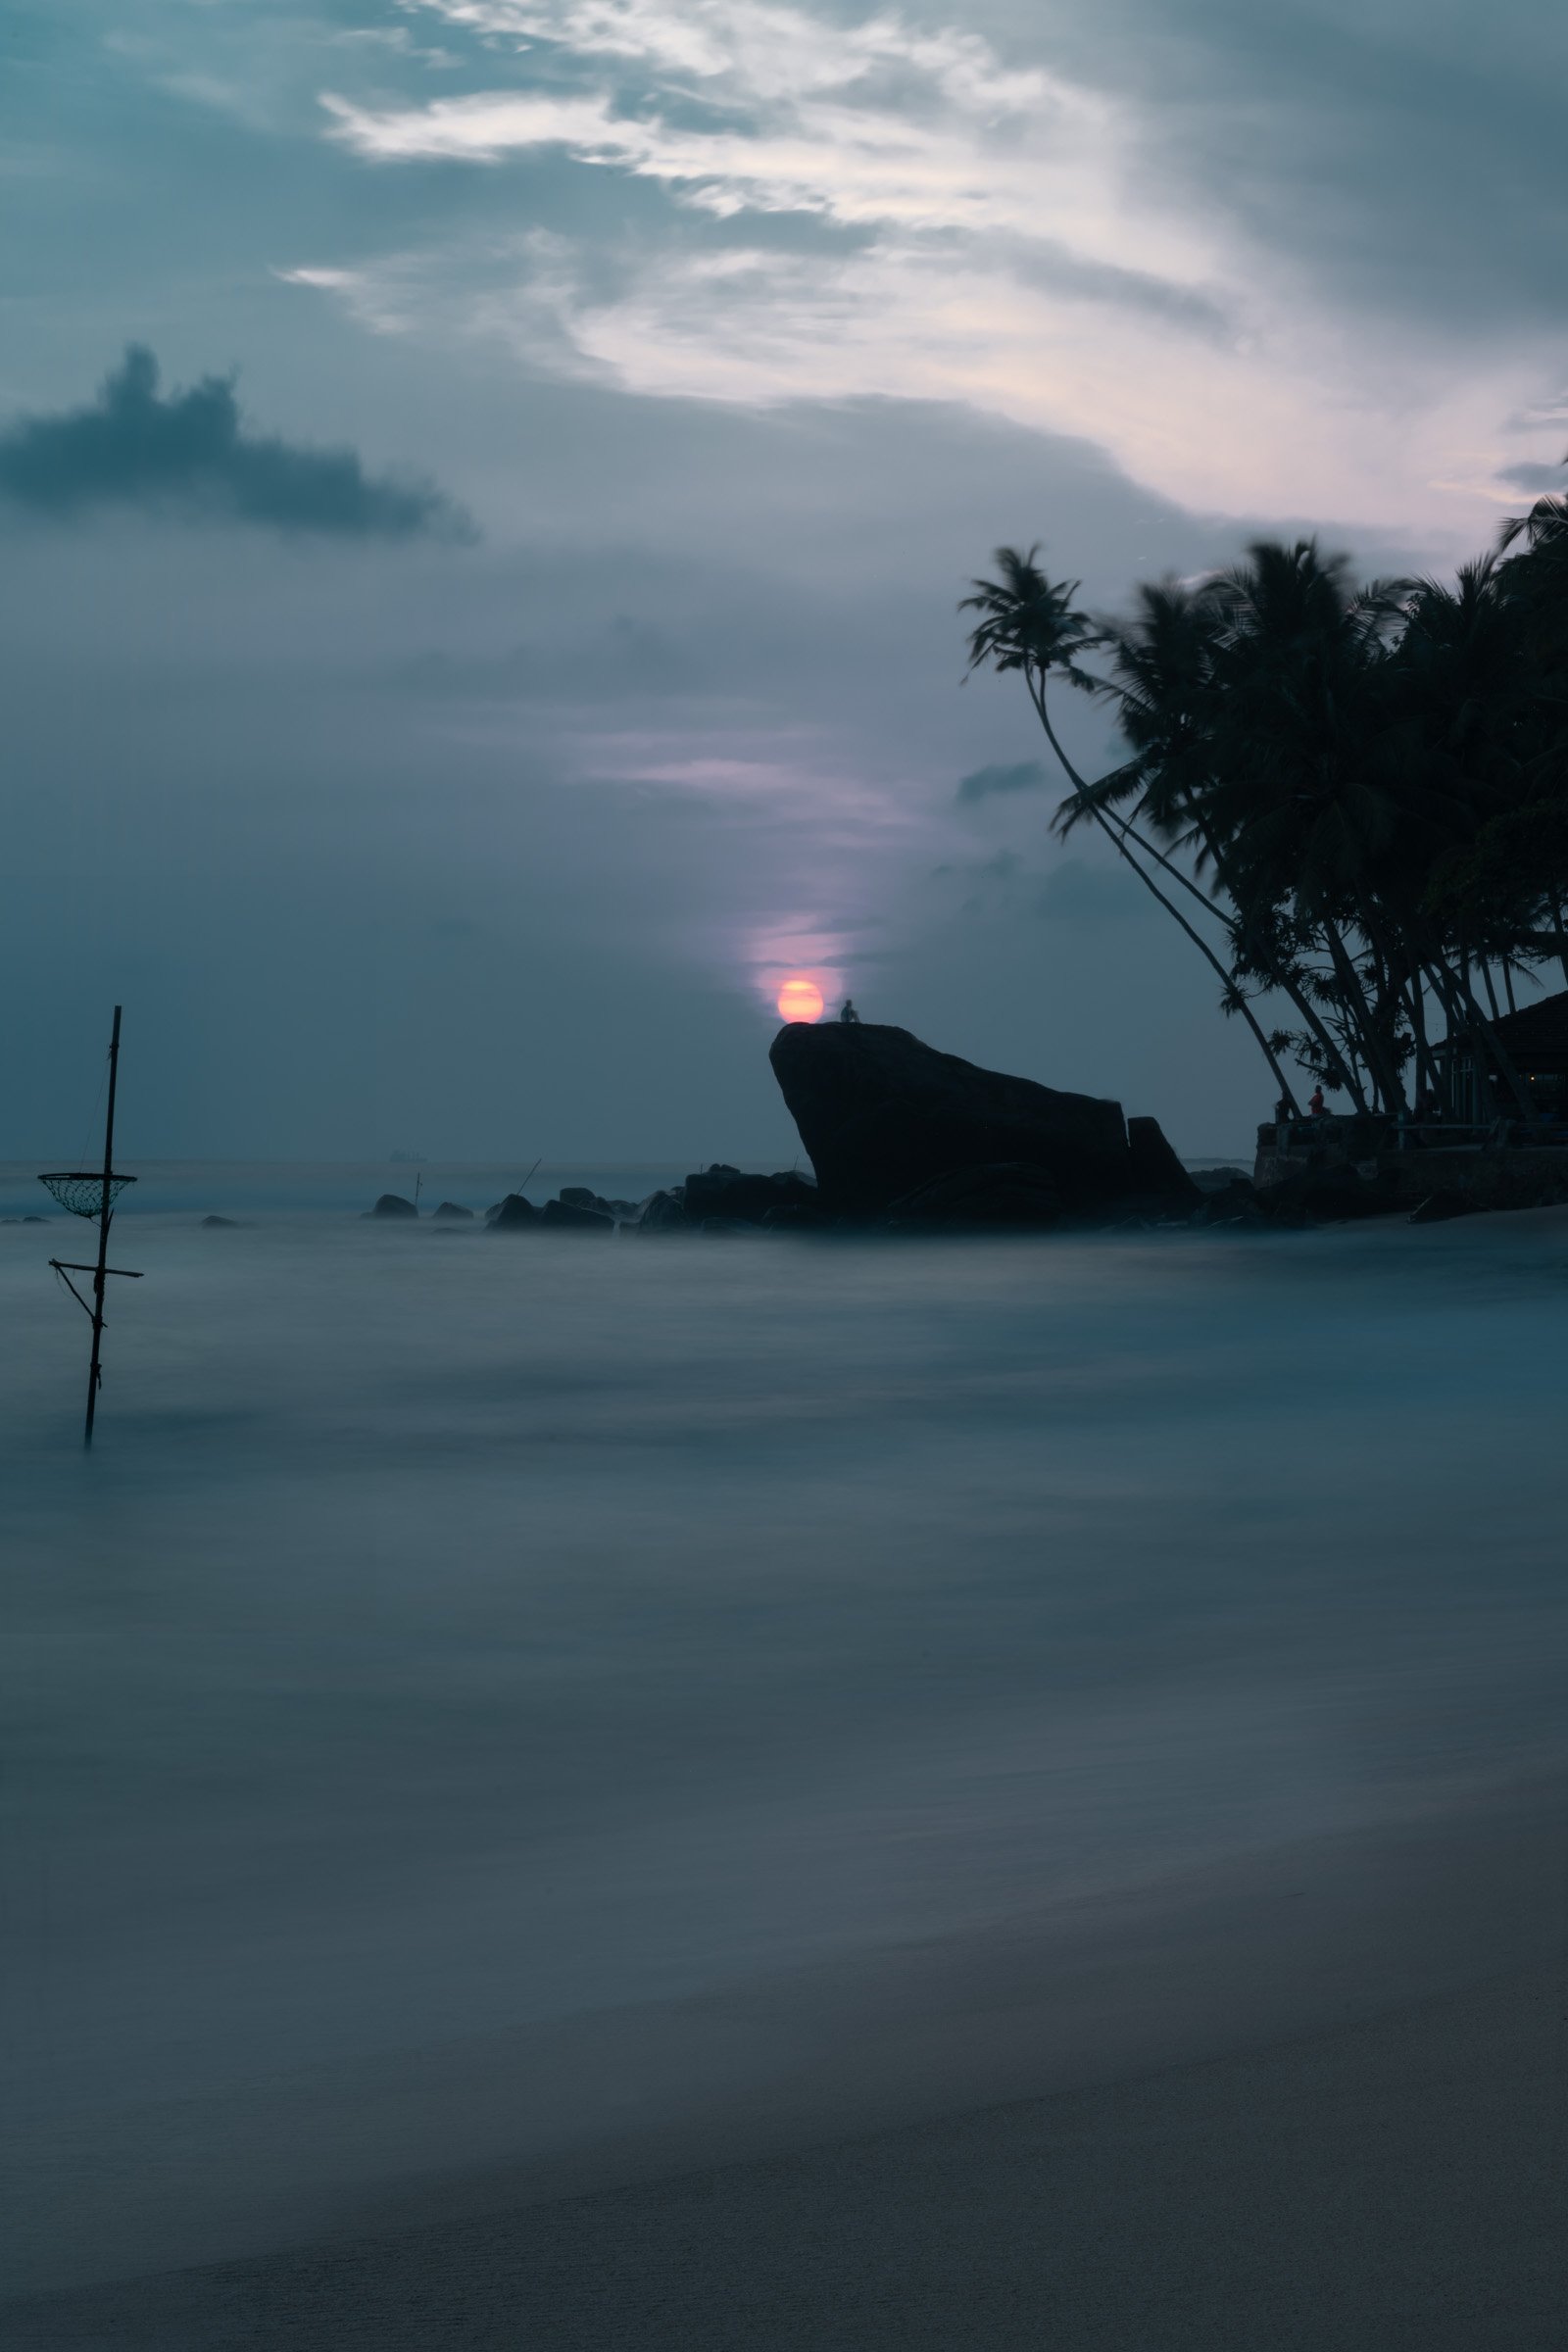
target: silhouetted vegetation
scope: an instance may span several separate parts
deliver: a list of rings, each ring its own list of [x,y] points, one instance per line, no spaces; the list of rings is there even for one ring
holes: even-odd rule
[[[1500,1111],[1530,1114],[1530,1097],[1493,1024],[1513,1005],[1515,977],[1552,959],[1568,969],[1568,498],[1551,496],[1506,526],[1496,552],[1465,566],[1451,585],[1428,579],[1353,583],[1347,558],[1322,554],[1314,541],[1253,543],[1236,567],[1194,584],[1168,579],[1139,588],[1129,618],[1096,619],[1078,606],[1078,584],[1052,582],[1029,554],[998,550],[996,578],[973,582],[970,665],[1018,672],[1070,788],[1053,821],[1062,837],[1085,823],[1099,828],[1217,972],[1225,1010],[1247,1021],[1289,1103],[1288,1060],[1363,1110],[1392,1114],[1443,1090],[1445,1045],[1471,1054]],[[1058,680],[1113,706],[1127,756],[1104,776],[1086,780],[1063,753],[1048,697]],[[1295,1025],[1263,1026],[1283,1002]]]

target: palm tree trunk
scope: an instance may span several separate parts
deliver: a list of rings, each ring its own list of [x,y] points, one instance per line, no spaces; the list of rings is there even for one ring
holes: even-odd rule
[[[1403,1091],[1381,1030],[1373,1017],[1353,962],[1333,920],[1325,915],[1319,918],[1347,1014],[1360,1042],[1361,1053],[1379,1099],[1378,1106],[1386,1115],[1396,1116],[1405,1109]]]
[[[1437,1093],[1436,1063],[1428,1038],[1425,1003],[1425,982],[1418,963],[1413,962],[1409,965],[1405,993],[1405,1001],[1416,1052],[1417,1091],[1435,1097]]]
[[[1456,1041],[1468,1035],[1481,1042],[1523,1117],[1534,1116],[1534,1105],[1519,1071],[1483,1013],[1468,981],[1468,959],[1460,950],[1460,970],[1456,972],[1439,956],[1430,967],[1436,992],[1444,1004],[1451,1038]]]
[[[1062,750],[1049,716],[1043,683],[1026,671],[1026,679],[1042,725],[1058,763],[1108,840],[1151,893],[1203,956],[1222,982],[1226,1002],[1233,1004],[1243,1016],[1268,1065],[1282,1100],[1288,1104],[1293,1118],[1300,1115],[1292,1088],[1265,1035],[1232,976],[1202,937],[1138,863],[1130,849],[1090,797],[1088,787]]]
[[[1303,991],[1280,968],[1272,954],[1264,946],[1261,959],[1270,972],[1272,984],[1284,993],[1327,1055],[1345,1067],[1348,1090],[1355,1109],[1364,1115],[1369,1109],[1361,1090],[1314,1007]],[[1261,944],[1246,920],[1241,898],[1227,869],[1224,857],[1202,813],[1187,795],[1186,809],[1199,833],[1244,927],[1244,934],[1255,953]]]
[[[1501,1017],[1495,990],[1492,975],[1489,961],[1484,956],[1478,961],[1493,1020],[1495,1021]]]

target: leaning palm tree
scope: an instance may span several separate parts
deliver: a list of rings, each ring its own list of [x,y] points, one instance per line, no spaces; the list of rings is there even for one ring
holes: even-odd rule
[[[1145,887],[1200,952],[1220,980],[1224,1008],[1243,1017],[1270,1070],[1280,1097],[1296,1113],[1296,1100],[1271,1039],[1264,1033],[1235,975],[1174,901],[1166,895],[1135,852],[1134,844],[1224,924],[1224,912],[1163,855],[1111,811],[1111,795],[1085,780],[1067,755],[1054,726],[1048,697],[1048,684],[1058,679],[1085,693],[1102,693],[1104,683],[1084,667],[1081,657],[1105,645],[1107,632],[1077,605],[1079,582],[1052,582],[1036,564],[1038,545],[1025,554],[1007,546],[995,551],[998,579],[976,579],[957,609],[980,614],[969,636],[969,674],[984,666],[1021,675],[1042,729],[1072,791],[1068,806],[1096,824]]]
[[[1192,858],[1199,874],[1211,874],[1228,899],[1234,973],[1286,995],[1303,1023],[1302,1054],[1326,1082],[1347,1088],[1358,1112],[1367,1108],[1354,1069],[1313,1001],[1311,975],[1301,964],[1301,926],[1288,919],[1277,894],[1249,894],[1215,828],[1206,804],[1215,784],[1213,742],[1218,717],[1219,670],[1226,612],[1223,584],[1211,580],[1196,585],[1170,578],[1138,587],[1131,619],[1109,625],[1104,639],[1108,668],[1102,689],[1112,702],[1132,758],[1090,789],[1093,802],[1102,807],[1131,800],[1147,831]],[[1057,813],[1057,829],[1064,836],[1088,813],[1082,799],[1073,799]]]

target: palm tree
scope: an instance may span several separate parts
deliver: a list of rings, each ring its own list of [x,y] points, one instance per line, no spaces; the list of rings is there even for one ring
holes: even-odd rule
[[[1464,1041],[1527,1116],[1532,1098],[1495,1030],[1500,995],[1513,1007],[1513,978],[1549,953],[1568,962],[1568,497],[1544,500],[1505,532],[1499,553],[1463,567],[1451,587],[1429,580],[1354,584],[1346,558],[1322,553],[1314,540],[1253,542],[1236,567],[1193,586],[1170,580],[1140,589],[1129,620],[1097,622],[1078,604],[1078,583],[1053,583],[1030,553],[999,549],[996,578],[973,581],[969,666],[1018,671],[1070,790],[1054,819],[1059,834],[1093,821],[1221,978],[1224,1006],[1245,1016],[1286,1100],[1281,1053],[1390,1115],[1402,1112],[1407,1062],[1424,1088],[1436,1086],[1441,1044]],[[1056,736],[1047,690],[1057,680],[1114,702],[1128,757],[1093,783],[1079,774]],[[1257,990],[1280,990],[1300,1015],[1301,1030],[1263,1037],[1248,998]],[[1229,966],[1194,921],[1194,907],[1223,931]],[[1442,1013],[1445,1042],[1430,1033],[1429,999]]]
[[[1047,694],[1048,680],[1058,678],[1087,693],[1102,692],[1103,683],[1083,666],[1082,657],[1104,644],[1106,631],[1076,604],[1079,582],[1052,582],[1036,564],[1038,545],[1025,554],[1006,546],[995,551],[999,580],[976,579],[957,609],[981,615],[969,635],[968,675],[983,666],[1020,673],[1050,746],[1072,789],[1072,806],[1097,824],[1121,858],[1200,953],[1221,981],[1223,1005],[1243,1016],[1269,1066],[1281,1099],[1296,1112],[1295,1098],[1276,1052],[1225,963],[1134,855],[1132,828],[1109,811],[1065,753],[1053,724]],[[1160,853],[1140,839],[1137,845],[1223,922],[1221,910]]]
[[[1226,608],[1223,590],[1211,581],[1197,586],[1168,578],[1137,589],[1133,617],[1105,629],[1110,673],[1100,689],[1113,700],[1133,758],[1090,789],[1093,802],[1102,808],[1137,796],[1137,812],[1155,836],[1193,858],[1198,873],[1212,872],[1229,899],[1234,977],[1250,976],[1288,996],[1306,1027],[1303,1043],[1320,1077],[1348,1089],[1358,1111],[1367,1109],[1351,1064],[1331,1036],[1310,995],[1310,976],[1301,969],[1299,948],[1276,902],[1248,901],[1204,805],[1214,782],[1211,743],[1220,689],[1216,673]],[[1058,811],[1057,829],[1065,835],[1087,812],[1081,798]]]
[[[1210,776],[1203,800],[1205,831],[1225,858],[1237,902],[1263,910],[1286,906],[1326,948],[1338,1006],[1386,1111],[1403,1110],[1396,947],[1383,933],[1371,884],[1371,864],[1392,835],[1396,808],[1378,768],[1373,746],[1379,720],[1374,685],[1398,606],[1396,584],[1353,589],[1346,557],[1322,555],[1312,539],[1293,545],[1260,540],[1249,548],[1246,562],[1216,579],[1207,591],[1216,611],[1213,681],[1205,742]],[[1358,933],[1370,954],[1369,969],[1358,969],[1353,941]]]

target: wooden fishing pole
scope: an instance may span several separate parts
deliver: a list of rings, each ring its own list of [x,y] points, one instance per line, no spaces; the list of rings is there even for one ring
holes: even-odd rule
[[[109,1266],[107,1256],[114,1202],[120,1191],[134,1178],[118,1175],[113,1169],[113,1146],[122,1007],[115,1005],[110,1046],[104,1154],[101,1176],[74,1172],[43,1175],[40,1179],[63,1207],[85,1217],[96,1215],[99,1229],[98,1254],[94,1266],[51,1258],[49,1263],[91,1318],[92,1338],[83,1443],[88,1449],[92,1445],[97,1395],[102,1379],[101,1360],[106,1280],[110,1275],[138,1280],[141,1274]],[[90,1308],[69,1277],[75,1271],[93,1274],[92,1302]]]
[[[93,1435],[96,1399],[101,1380],[101,1351],[109,1235],[112,1213],[113,1142],[122,1006],[115,1005],[110,1046],[102,1191],[97,1264],[94,1272],[92,1340],[83,1445],[90,1448]]]

